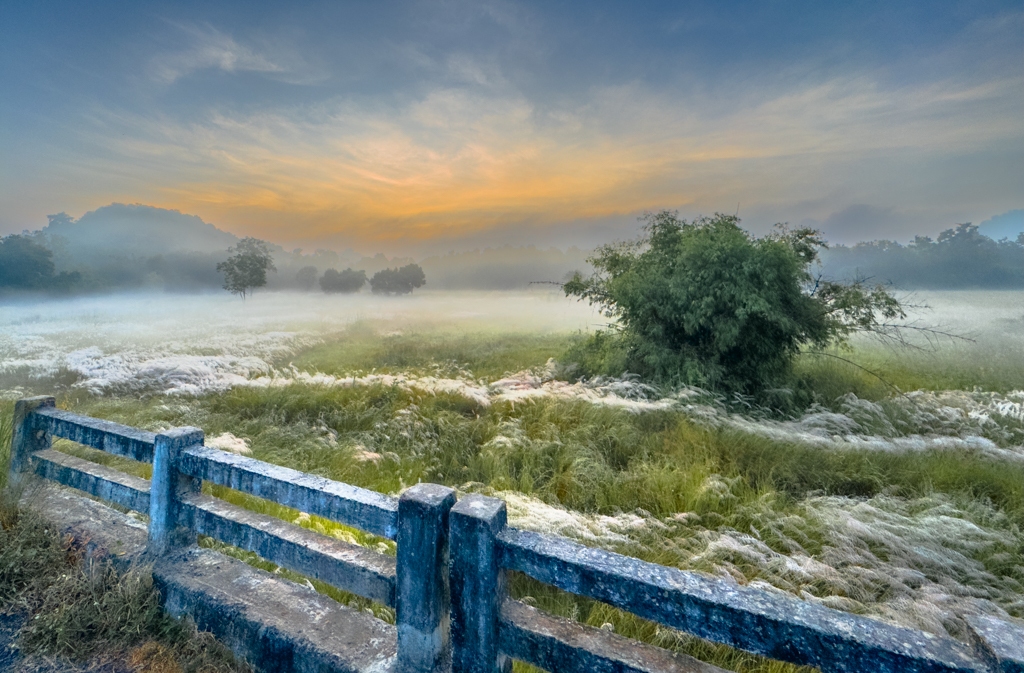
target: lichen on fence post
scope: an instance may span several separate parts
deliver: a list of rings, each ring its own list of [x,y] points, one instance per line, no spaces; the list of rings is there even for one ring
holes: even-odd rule
[[[178,526],[179,501],[182,495],[190,493],[199,493],[202,481],[180,473],[176,467],[178,455],[183,448],[204,444],[204,434],[202,430],[190,427],[172,429],[155,436],[154,447],[153,469],[150,494],[150,518],[148,542],[149,551],[154,554],[162,554],[173,548],[194,543],[197,537],[195,531]]]
[[[37,396],[16,401],[13,418],[13,425],[9,474],[9,484],[14,487],[21,483],[29,469],[29,461],[32,453],[51,448],[52,438],[48,431],[37,422],[33,412],[37,409],[47,407],[55,407],[55,398],[51,396]]]
[[[479,495],[470,495],[457,503],[450,513],[452,637],[453,673],[508,673],[511,669],[511,659],[499,651],[499,629],[500,607],[506,595],[506,572],[500,565],[496,536],[506,525],[507,515],[504,501]]]
[[[424,483],[413,486],[400,496],[398,508],[397,557],[397,648],[399,673],[430,673],[444,668],[449,653],[450,600],[448,578],[449,549],[448,540],[449,511],[456,502],[455,491],[442,485]]]

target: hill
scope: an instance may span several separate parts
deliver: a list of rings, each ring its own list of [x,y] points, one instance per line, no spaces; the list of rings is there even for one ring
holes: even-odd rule
[[[184,214],[178,211],[137,204],[130,205],[115,203],[89,212],[76,221],[65,213],[49,216],[49,224],[41,230],[48,239],[59,238],[78,256],[90,257],[95,255],[150,256],[176,252],[221,252],[234,245],[238,240],[236,236],[205,222],[197,216]]]

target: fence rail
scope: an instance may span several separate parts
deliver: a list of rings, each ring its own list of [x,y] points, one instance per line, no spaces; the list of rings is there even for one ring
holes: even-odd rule
[[[157,434],[56,409],[53,397],[36,397],[16,402],[10,480],[16,484],[29,472],[149,516],[149,549],[156,554],[194,543],[199,533],[251,551],[285,568],[396,609],[399,672],[452,669],[457,673],[505,673],[515,658],[551,671],[599,673],[606,671],[716,671],[721,670],[691,658],[548,614],[507,597],[507,571],[518,571],[563,590],[598,600],[666,626],[778,660],[815,666],[826,673],[867,671],[1024,673],[1024,627],[989,617],[971,617],[972,644],[898,627],[721,580],[583,546],[562,538],[518,530],[507,525],[505,503],[475,494],[456,502],[454,490],[436,484],[418,484],[396,498],[203,446],[203,431],[181,427]],[[219,484],[397,541],[397,559],[201,494],[203,480]],[[151,482],[52,450],[51,437],[61,437],[114,454],[154,464]]]

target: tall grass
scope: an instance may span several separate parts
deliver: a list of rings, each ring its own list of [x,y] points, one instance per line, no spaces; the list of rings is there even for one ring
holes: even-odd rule
[[[210,440],[225,433],[243,439],[255,458],[391,494],[420,481],[443,483],[465,492],[484,492],[506,498],[514,525],[561,534],[659,563],[731,577],[740,583],[773,587],[828,606],[963,638],[962,615],[980,611],[1024,619],[1024,461],[1013,459],[1024,436],[1024,423],[995,414],[986,393],[948,394],[940,391],[983,385],[999,393],[1024,388],[1024,366],[1009,359],[971,371],[984,357],[953,362],[895,361],[863,348],[841,356],[880,375],[835,358],[805,355],[794,366],[795,384],[818,406],[789,420],[776,412],[687,397],[674,406],[644,411],[565,396],[483,400],[456,392],[381,383],[330,385],[293,382],[264,387],[244,386],[199,397],[104,398],[77,392],[61,402],[88,414],[152,430],[179,425],[201,426]],[[467,336],[441,330],[381,331],[362,323],[337,341],[314,346],[288,360],[296,368],[341,376],[370,371],[450,377],[480,386],[519,369],[540,366],[571,344],[573,336],[481,333]],[[790,671],[794,669],[662,629],[605,606],[516,577],[511,591],[546,609],[599,626],[608,622],[620,633],[684,651],[735,671]],[[227,489],[205,489],[244,506],[390,554],[394,544]],[[870,436],[882,449],[832,441],[825,433],[812,443],[795,431],[818,427],[812,421]],[[914,434],[984,439],[1005,454],[953,442],[919,442],[923,448],[908,450],[892,440]],[[61,443],[61,449],[147,476],[148,467]],[[320,585],[338,599],[392,620],[393,614]],[[930,396],[899,396],[893,386],[905,391],[918,386],[941,392]],[[239,550],[223,549],[255,564],[277,569]]]
[[[11,446],[13,431],[13,417],[14,403],[9,401],[0,401],[0,491],[3,491],[7,485],[11,455]]]
[[[236,660],[227,648],[207,634],[198,632],[190,622],[177,620],[164,613],[147,567],[116,569],[107,562],[84,559],[80,541],[57,535],[57,526],[32,512],[19,508],[6,491],[0,494],[0,609],[21,616],[24,622],[17,635],[17,647],[23,655],[67,658],[79,662],[92,661],[119,662],[114,668],[178,671],[185,673],[247,673],[250,669],[245,663]]]
[[[493,379],[505,374],[542,364],[550,358],[560,356],[577,337],[563,333],[554,333],[479,331],[469,332],[422,324],[412,327],[406,325],[382,330],[381,324],[362,322],[353,325],[346,331],[342,339],[319,344],[286,359],[301,369],[309,368],[326,374],[342,375],[371,370],[388,373],[402,373],[417,369],[427,371],[440,370],[452,373],[471,372],[473,376]]]

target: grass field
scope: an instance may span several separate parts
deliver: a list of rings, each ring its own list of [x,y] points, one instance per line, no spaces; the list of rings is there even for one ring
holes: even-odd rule
[[[981,613],[1024,620],[1024,312],[1009,292],[940,297],[939,321],[975,341],[940,341],[933,350],[893,351],[864,341],[831,356],[803,355],[795,375],[815,393],[816,405],[787,417],[695,389],[659,389],[631,379],[574,382],[557,359],[596,317],[577,305],[561,305],[549,297],[468,297],[431,304],[391,304],[389,310],[327,320],[287,324],[283,314],[255,329],[240,324],[234,341],[217,325],[169,340],[150,334],[127,349],[116,339],[112,344],[36,330],[66,354],[33,369],[24,353],[0,368],[11,397],[57,385],[64,408],[153,430],[187,424],[204,428],[210,445],[391,494],[423,480],[506,498],[512,523],[666,564],[794,594],[810,602],[964,639],[963,615]],[[714,646],[517,576],[511,590],[539,607],[683,651],[736,671],[790,671],[794,668]],[[393,544],[253,498],[215,488],[220,496],[335,536],[393,553]],[[62,442],[62,449],[145,475],[147,468]],[[387,611],[332,590],[334,596],[391,618]],[[515,314],[532,309],[528,324]],[[111,329],[100,315],[97,332]]]

